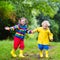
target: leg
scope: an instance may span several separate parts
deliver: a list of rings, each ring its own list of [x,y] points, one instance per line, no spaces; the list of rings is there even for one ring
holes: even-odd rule
[[[48,58],[48,50],[45,51],[46,54],[46,58]]]
[[[20,49],[23,50],[24,50],[24,40],[21,40],[20,38]]]
[[[16,37],[14,37],[14,50],[18,50],[17,49],[20,43],[20,39]]]
[[[16,56],[15,52],[19,45],[20,40],[18,39],[20,38],[14,37],[14,48],[11,52],[11,54],[13,57],[17,57],[17,54]]]
[[[48,57],[48,52],[49,46],[48,45],[44,45],[45,52],[46,56],[47,59]]]
[[[20,38],[20,52],[19,57],[24,57],[23,53],[24,47],[24,40],[21,40]]]
[[[38,47],[40,50],[40,57],[43,57],[43,45],[39,44],[38,43]]]

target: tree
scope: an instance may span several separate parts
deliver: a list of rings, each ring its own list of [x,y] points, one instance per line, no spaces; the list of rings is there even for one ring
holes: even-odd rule
[[[9,18],[10,18],[10,17],[14,12],[14,7],[10,2],[4,1],[0,1],[0,18],[4,19]]]
[[[16,18],[17,17],[26,17],[28,19],[29,23],[29,27],[32,28],[30,27],[34,28],[32,27],[36,28],[38,24],[37,25],[37,21],[36,17],[40,15],[42,15],[48,19],[51,19],[49,20],[53,19],[53,18],[57,13],[59,9],[60,1],[60,0],[5,0],[3,4],[6,4],[4,3],[9,2],[7,4],[9,7],[5,12],[3,8],[2,10],[3,14],[4,17],[6,17],[10,18],[12,11],[13,13],[15,9]],[[6,16],[5,15],[4,12],[7,13]],[[40,20],[40,24],[42,21],[43,20]],[[11,11],[9,14],[10,9]],[[8,12],[9,13],[6,12],[7,10]],[[9,4],[10,4],[10,5],[9,6]],[[2,6],[3,6],[3,5],[2,4]],[[5,8],[6,10],[6,7]],[[8,9],[9,9],[9,10],[8,11]],[[12,17],[13,17],[13,16],[12,15]],[[44,19],[45,19],[45,18],[44,17]],[[17,20],[16,19],[16,21],[17,21]],[[50,20],[50,22],[51,22],[51,21]],[[55,22],[55,21],[54,20],[54,22]],[[57,23],[56,22],[56,24],[57,24]]]

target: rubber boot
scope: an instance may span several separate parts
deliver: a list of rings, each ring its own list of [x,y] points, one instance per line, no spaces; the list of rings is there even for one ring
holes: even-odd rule
[[[17,57],[16,53],[15,55],[15,51],[14,48],[11,52],[12,57]]]
[[[43,52],[44,51],[40,50],[40,55],[41,59],[43,56]]]
[[[25,56],[23,54],[23,50],[20,50],[20,52],[19,57],[20,57],[24,58]]]
[[[48,50],[45,51],[46,54],[46,58],[48,58]]]

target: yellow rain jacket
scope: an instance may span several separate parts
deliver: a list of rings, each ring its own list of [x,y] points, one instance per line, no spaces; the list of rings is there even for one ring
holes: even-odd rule
[[[53,39],[53,35],[50,31],[49,28],[45,29],[43,27],[39,27],[36,29],[32,31],[34,32],[38,32],[39,33],[38,36],[38,44],[49,45],[49,40],[52,39]]]

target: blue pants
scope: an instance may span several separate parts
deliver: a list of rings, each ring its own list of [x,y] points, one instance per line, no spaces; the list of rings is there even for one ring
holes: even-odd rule
[[[46,50],[50,49],[49,48],[49,46],[47,45],[38,44],[38,48],[41,50],[45,49]]]

